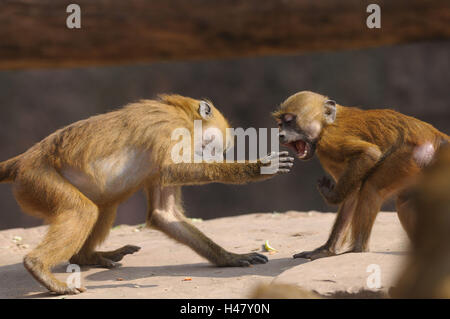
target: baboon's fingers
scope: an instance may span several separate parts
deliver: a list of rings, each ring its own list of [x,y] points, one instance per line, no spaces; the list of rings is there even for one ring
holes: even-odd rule
[[[268,258],[266,256],[256,253],[250,253],[248,254],[232,254],[232,258],[230,262],[224,265],[225,266],[238,267],[247,267],[251,265],[252,264],[263,264],[268,262]]]
[[[121,266],[122,266],[122,264],[109,259],[104,257],[100,257],[100,258],[99,262],[97,266],[102,268],[106,268],[110,269],[117,268]]]
[[[279,164],[279,168],[291,168],[293,165],[293,163],[287,162],[280,162]]]
[[[123,256],[137,252],[141,249],[141,247],[132,245],[126,245],[116,250],[116,254],[115,255],[120,255],[121,258],[123,258]],[[115,258],[104,256],[111,259],[115,261],[120,261],[113,259]],[[111,254],[113,255],[115,254]]]
[[[280,157],[279,160],[281,162],[294,162],[295,159],[292,157]]]
[[[311,254],[310,260],[312,261],[318,259],[328,257],[336,255],[326,251],[320,251],[322,252],[318,252],[312,255]]]
[[[140,250],[141,248],[141,247],[133,245],[127,245],[123,247],[122,248],[122,249],[125,255],[126,254],[132,254]]]
[[[285,151],[281,152],[272,152],[261,159],[262,164],[266,164],[273,161],[279,161],[283,158],[286,158],[289,154],[289,152]]]
[[[241,256],[247,260],[252,264],[259,264],[266,263],[268,262],[268,258],[265,256],[261,254],[257,253],[251,253],[242,255]]]
[[[318,248],[312,251],[307,251],[299,253],[294,255],[293,258],[301,258],[313,260],[326,257],[333,256],[336,254],[332,252],[328,249],[321,247]]]
[[[82,286],[76,289],[81,293],[87,291],[87,288],[86,288]]]
[[[293,256],[294,259],[299,258],[310,259],[310,258],[312,251],[306,251],[304,252],[298,253],[294,255]]]
[[[334,187],[334,183],[329,177],[325,176],[321,177],[323,178],[318,179],[317,183],[319,188],[324,188],[333,189]]]
[[[252,264],[264,264],[268,262],[268,258],[265,256],[261,255],[257,254],[259,255],[252,256],[251,261]]]
[[[253,253],[250,255],[255,256],[265,261],[266,262],[270,261],[269,260],[267,256],[257,253]]]
[[[66,290],[60,293],[61,294],[79,294],[84,292],[88,290],[84,287],[79,287],[77,288],[69,288]]]
[[[74,295],[82,293],[88,290],[84,287],[83,286],[79,287],[72,287],[62,286],[60,287],[54,287],[50,292],[50,294],[57,295]]]
[[[115,262],[122,260],[125,255],[132,254],[142,249],[138,246],[131,245],[127,245],[113,251],[105,252],[99,252],[100,255],[105,258]]]

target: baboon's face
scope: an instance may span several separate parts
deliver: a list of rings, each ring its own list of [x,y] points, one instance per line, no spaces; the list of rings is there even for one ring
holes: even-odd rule
[[[302,160],[308,160],[314,156],[316,145],[320,138],[323,127],[328,124],[333,123],[336,115],[336,103],[319,94],[304,91],[296,94],[288,98],[274,114],[279,127],[279,134],[280,144],[289,147],[294,150],[297,157]]]
[[[299,159],[303,160],[307,160],[313,157],[317,140],[316,132],[320,132],[320,126],[314,122],[312,124],[314,129],[311,132],[299,125],[298,116],[294,113],[282,113],[277,119],[277,121],[279,128],[279,136],[280,144],[291,148]]]

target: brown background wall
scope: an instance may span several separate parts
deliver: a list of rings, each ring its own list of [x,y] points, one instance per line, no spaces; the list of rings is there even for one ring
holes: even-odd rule
[[[0,72],[0,161],[24,151],[33,144],[58,128],[91,115],[104,112],[141,98],[153,98],[157,93],[172,92],[199,98],[209,97],[231,121],[233,127],[275,127],[269,114],[282,100],[299,90],[311,90],[325,94],[345,105],[363,106],[367,108],[389,107],[429,122],[446,133],[450,133],[450,108],[449,104],[450,62],[448,56],[450,42],[414,44],[356,51],[318,53],[293,56],[239,59],[231,60],[159,63],[133,66]],[[185,206],[190,217],[211,218],[261,211],[266,212],[278,211],[282,212],[291,209],[328,211],[336,209],[324,204],[315,188],[315,181],[324,173],[315,158],[308,162],[297,162],[291,174],[273,179],[262,183],[237,186],[214,184],[205,186],[185,188]],[[38,225],[40,221],[22,214],[13,198],[10,184],[0,184],[0,229]],[[145,201],[142,194],[138,194],[120,207],[117,223],[143,223],[145,216]]]

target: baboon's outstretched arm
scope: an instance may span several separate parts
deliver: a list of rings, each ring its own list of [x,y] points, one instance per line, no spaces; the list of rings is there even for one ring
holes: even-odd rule
[[[245,162],[241,163],[237,162],[231,163],[187,163],[171,164],[164,166],[161,170],[161,185],[166,186],[195,185],[216,182],[231,184],[241,184],[253,181],[258,181],[269,178],[278,173],[287,173],[292,166],[293,158],[287,156],[289,152],[282,152],[270,155],[266,158],[259,160],[255,163]],[[263,166],[269,166],[269,164],[275,165],[272,173],[266,175],[260,171]],[[271,163],[266,162],[268,157],[271,162]]]
[[[260,168],[258,163],[181,163],[177,164],[171,164],[165,167],[161,171],[161,184],[165,186],[174,186],[203,184],[212,182],[233,183],[238,184],[247,182],[255,179],[260,176]]]

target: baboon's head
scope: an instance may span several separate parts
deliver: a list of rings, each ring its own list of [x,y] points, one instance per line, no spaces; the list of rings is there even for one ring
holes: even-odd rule
[[[302,91],[291,96],[282,103],[279,109],[273,113],[279,127],[279,134],[280,144],[287,146],[293,149],[300,160],[307,160],[314,156],[316,145],[320,138],[322,130],[325,126],[333,123],[336,117],[336,102],[327,98],[319,94],[307,91]]]
[[[214,146],[219,148],[220,144],[224,153],[231,148],[234,144],[234,139],[229,130],[230,126],[226,119],[219,110],[215,107],[211,101],[207,100],[197,100],[197,113],[202,121],[203,137],[202,148],[210,147]]]
[[[234,139],[229,130],[230,126],[227,120],[218,109],[214,106],[212,102],[206,99],[199,100],[177,95],[161,95],[160,98],[165,103],[176,107],[180,111],[178,117],[183,122],[179,124],[190,131],[192,139],[192,146],[196,154],[201,156],[205,149],[209,148],[213,153],[217,150],[221,149],[223,153],[230,149],[234,144]],[[200,127],[201,122],[201,131],[199,131]]]

